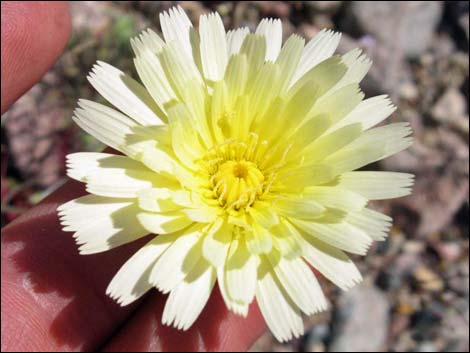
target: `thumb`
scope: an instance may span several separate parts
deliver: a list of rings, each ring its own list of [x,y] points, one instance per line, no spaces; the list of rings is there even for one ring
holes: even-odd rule
[[[71,28],[67,2],[46,1],[34,2],[12,1],[1,1],[1,113],[5,112],[14,101],[35,84],[57,59],[69,39]]]

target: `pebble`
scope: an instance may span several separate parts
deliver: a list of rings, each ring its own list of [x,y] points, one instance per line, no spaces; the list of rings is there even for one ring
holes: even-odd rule
[[[423,251],[425,247],[424,243],[419,241],[413,240],[409,240],[408,242],[407,240],[403,247],[405,252],[414,254],[418,254],[422,252]]]
[[[436,352],[438,351],[433,342],[428,341],[424,341],[417,347],[416,352]]]
[[[305,342],[306,351],[313,352],[317,352],[324,351],[325,347],[324,341],[329,337],[330,333],[330,327],[326,324],[315,324],[309,332],[307,336],[306,343]]]
[[[441,278],[434,272],[429,268],[423,265],[421,265],[416,269],[414,273],[414,277],[422,289],[429,291],[434,292],[442,291],[444,287],[444,284]]]
[[[463,295],[467,295],[468,297],[469,291],[469,278],[464,276],[458,276],[451,278],[448,282],[449,288],[451,289],[458,294]]]
[[[407,1],[379,1],[375,2],[365,1],[356,1],[351,3],[351,9],[353,14],[357,20],[360,27],[363,31],[376,37],[389,48],[393,48],[403,51],[406,56],[411,57],[416,57],[423,53],[430,45],[436,28],[442,16],[442,2],[424,1],[413,2]]]
[[[339,8],[343,2],[344,1],[305,1],[303,2],[306,7],[307,7],[320,12],[330,13],[331,14],[336,12]]]
[[[442,95],[436,103],[431,112],[433,118],[439,121],[444,121],[450,119],[455,119],[465,114],[466,102],[464,97],[457,88],[451,87]]]
[[[418,98],[419,94],[419,92],[417,86],[413,83],[409,81],[406,81],[400,85],[399,92],[400,96],[405,99],[411,101],[412,101]]]
[[[329,351],[340,352],[362,351],[365,352],[381,350],[386,343],[389,321],[389,303],[384,293],[372,285],[364,283],[359,285],[347,292],[343,293],[339,300],[338,308],[334,316],[333,332],[330,346],[328,347]]]
[[[462,252],[462,248],[461,247],[458,243],[452,242],[442,242],[444,243],[439,243],[436,247],[436,249],[442,259],[447,262],[453,262],[457,260],[460,256]]]

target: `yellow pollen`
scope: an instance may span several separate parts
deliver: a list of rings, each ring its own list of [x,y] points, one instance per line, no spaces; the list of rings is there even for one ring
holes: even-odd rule
[[[213,190],[221,206],[225,206],[229,208],[239,209],[250,205],[258,196],[262,195],[263,191],[264,176],[255,163],[244,160],[230,160],[221,164],[216,172],[211,179]]]
[[[245,165],[250,162],[236,162],[236,163],[233,168],[233,172],[235,177],[240,178],[246,179],[248,172],[249,166]]]

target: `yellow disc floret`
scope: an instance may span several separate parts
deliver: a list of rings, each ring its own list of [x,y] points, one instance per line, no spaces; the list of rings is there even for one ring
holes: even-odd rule
[[[244,160],[239,161],[233,160],[222,162],[212,179],[212,186],[215,194],[221,206],[225,206],[237,209],[245,207],[253,203],[256,197],[262,194],[263,188],[264,176],[255,163]]]

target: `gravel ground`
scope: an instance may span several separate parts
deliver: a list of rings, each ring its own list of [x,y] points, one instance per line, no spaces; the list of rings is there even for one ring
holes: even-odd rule
[[[376,208],[394,216],[395,224],[388,240],[373,247],[367,257],[356,259],[365,278],[365,282],[348,292],[342,292],[323,279],[322,284],[331,303],[329,311],[306,319],[305,336],[286,344],[278,344],[269,332],[261,337],[251,351],[411,351],[424,352],[469,350],[469,216],[468,185],[469,179],[469,77],[469,7],[467,1],[372,2],[360,1],[284,1],[200,2],[186,1],[181,4],[195,21],[201,13],[216,10],[223,16],[226,28],[244,26],[254,29],[262,17],[280,17],[283,21],[285,38],[296,32],[309,39],[324,27],[344,32],[339,51],[344,52],[353,47],[362,47],[375,62],[362,86],[368,96],[388,93],[398,108],[391,121],[409,121],[414,128],[415,144],[409,149],[377,165],[377,169],[411,172],[417,176],[414,193],[406,198],[374,204]],[[148,26],[158,28],[158,13],[176,2],[121,1],[117,2],[90,2],[72,3],[74,34],[64,55],[48,74],[10,109],[1,126],[2,225],[6,224],[64,183],[64,158],[67,153],[82,150],[98,150],[103,147],[71,124],[71,113],[78,97],[100,100],[86,81],[86,74],[98,58],[135,75],[129,38]]]

